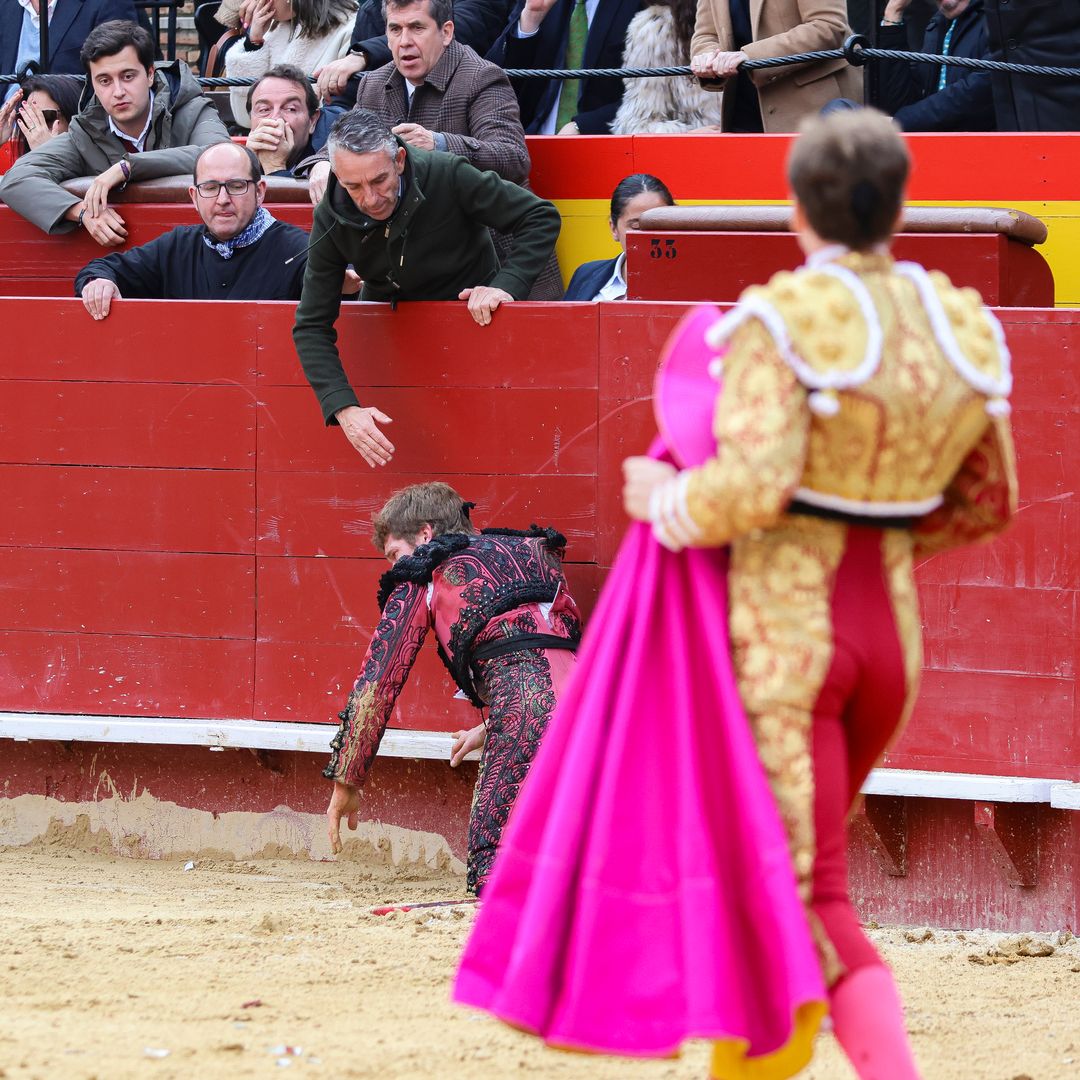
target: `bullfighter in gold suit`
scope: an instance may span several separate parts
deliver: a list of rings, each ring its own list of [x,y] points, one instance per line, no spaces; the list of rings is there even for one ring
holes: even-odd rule
[[[1008,414],[1009,356],[1000,327],[973,290],[954,288],[944,275],[892,260],[885,247],[898,220],[909,164],[906,148],[889,119],[866,109],[815,120],[796,144],[789,163],[795,220],[808,264],[748,292],[708,335],[709,346],[724,351],[715,425],[718,455],[700,467],[684,470],[644,457],[627,461],[626,507],[631,516],[652,521],[657,538],[671,548],[730,546],[729,611],[732,654],[741,696],[786,827],[799,883],[829,982],[834,1029],[859,1076],[905,1080],[916,1075],[892,978],[861,930],[848,896],[845,819],[869,771],[901,728],[915,698],[921,663],[920,628],[913,565],[930,554],[999,533],[1016,509],[1016,477]]]

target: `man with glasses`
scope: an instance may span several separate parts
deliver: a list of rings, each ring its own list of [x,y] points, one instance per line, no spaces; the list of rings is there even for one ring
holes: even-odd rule
[[[76,276],[75,291],[94,320],[105,319],[116,299],[295,300],[300,298],[309,235],[300,228],[275,220],[262,204],[267,186],[257,157],[245,147],[229,142],[207,147],[197,158],[189,194],[203,224],[178,227],[141,246],[93,260]]]

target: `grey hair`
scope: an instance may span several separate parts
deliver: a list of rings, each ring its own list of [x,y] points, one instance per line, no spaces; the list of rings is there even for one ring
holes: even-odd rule
[[[396,155],[399,145],[389,126],[379,116],[368,110],[355,108],[340,116],[332,126],[326,144],[331,161],[337,149],[356,154],[366,154],[382,150],[392,157]]]
[[[453,0],[428,0],[428,12],[438,27],[442,27],[446,22],[453,21],[454,14],[453,7]],[[382,12],[384,24],[387,20],[389,11],[411,6],[416,0],[383,0],[382,7]]]

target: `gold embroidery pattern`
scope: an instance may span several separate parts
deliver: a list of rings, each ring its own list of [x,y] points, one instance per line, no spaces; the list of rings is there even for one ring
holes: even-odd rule
[[[801,896],[809,901],[815,846],[813,823],[814,788],[810,741],[813,710],[827,676],[833,652],[830,600],[833,582],[844,551],[846,526],[822,519],[785,517],[779,526],[761,535],[742,538],[733,543],[729,581],[730,629],[734,667],[741,696],[788,835]]]
[[[996,417],[973,450],[968,453],[946,490],[943,506],[920,522],[915,531],[917,561],[948,548],[986,540],[1002,531],[1016,511],[1017,483],[1014,447],[1008,422],[1003,417]]]
[[[386,706],[375,683],[369,683],[361,689],[355,689],[350,693],[345,709],[339,714],[340,728],[331,743],[332,758],[323,775],[330,779],[360,787],[376,755],[386,724]]]
[[[738,329],[724,363],[724,379],[714,423],[720,454],[691,473],[687,488],[687,506],[689,514],[702,531],[698,546],[722,546],[734,536],[772,525],[778,520],[799,481],[805,462],[809,418],[805,391],[776,350],[773,340],[758,321],[752,319]]]
[[[857,501],[919,502],[942,492],[989,423],[985,397],[960,378],[940,348],[913,281],[892,272],[893,263],[887,256],[848,253],[836,262],[856,274],[870,296],[881,325],[883,363],[864,383],[837,393],[839,412],[833,417],[813,417],[803,487]],[[818,372],[850,371],[864,358],[867,340],[866,323],[846,283],[812,269],[779,276],[756,294],[777,310],[789,334],[795,355]],[[1004,363],[976,293],[953,288],[942,274],[931,275],[961,352],[980,373],[997,376]],[[741,346],[736,335],[731,352]]]

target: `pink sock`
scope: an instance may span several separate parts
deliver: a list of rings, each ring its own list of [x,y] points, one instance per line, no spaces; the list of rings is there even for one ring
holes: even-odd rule
[[[885,966],[876,964],[857,969],[842,979],[833,990],[830,1000],[834,1032],[860,1080],[919,1080],[919,1075],[906,1034],[901,1002],[890,972]]]

